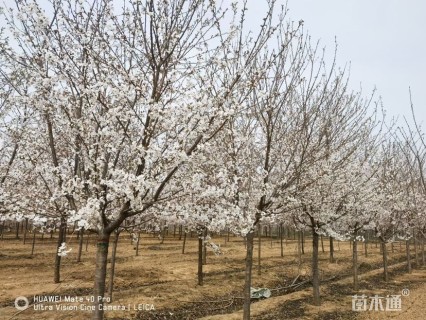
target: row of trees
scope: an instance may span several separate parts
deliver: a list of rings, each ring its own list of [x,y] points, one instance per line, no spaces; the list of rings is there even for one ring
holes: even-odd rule
[[[263,221],[310,228],[313,236],[313,267],[314,301],[319,304],[318,240],[320,235],[354,239],[364,230],[374,230],[384,244],[396,238],[410,238],[414,225],[424,232],[426,225],[424,168],[425,144],[419,125],[399,131],[385,123],[380,111],[380,102],[348,88],[348,71],[325,63],[324,53],[305,32],[302,23],[286,22],[287,8],[276,9],[274,0],[268,1],[268,9],[256,33],[246,27],[246,3],[235,2],[228,9],[202,0],[124,1],[121,7],[111,0],[80,1],[51,0],[45,8],[38,1],[17,1],[14,6],[3,8],[2,15],[9,27],[0,33],[1,99],[0,211],[2,220],[18,220],[30,217],[35,221],[55,220],[59,225],[58,248],[62,245],[67,224],[76,222],[80,228],[96,232],[98,237],[94,296],[104,296],[108,249],[111,234],[126,221],[136,227],[144,223],[181,223],[203,235],[205,229],[219,231],[226,227],[247,238],[244,319],[250,319],[250,292],[255,228]],[[58,283],[61,257],[56,256],[55,279]],[[93,319],[103,319],[103,310],[98,304]]]

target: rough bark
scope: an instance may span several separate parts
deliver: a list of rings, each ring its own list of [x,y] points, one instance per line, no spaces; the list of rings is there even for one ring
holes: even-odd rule
[[[243,320],[250,320],[250,315],[251,293],[250,291],[251,287],[252,275],[253,255],[253,251],[254,237],[255,235],[253,230],[252,232],[248,233],[246,237],[246,253],[245,274],[244,295],[243,316]]]
[[[61,256],[58,255],[58,250],[62,243],[65,242],[66,222],[65,218],[61,216],[61,223],[59,229],[58,239],[57,244],[55,257],[54,276],[54,283],[59,283],[60,281],[60,274]]]
[[[104,302],[105,289],[106,285],[106,278],[108,250],[110,237],[110,233],[100,231],[98,235],[97,247],[96,260],[95,277],[94,290],[94,310],[92,316],[92,320],[103,320],[104,316],[103,306]]]
[[[115,235],[112,249],[111,264],[110,272],[109,277],[109,285],[108,290],[109,302],[112,302],[113,288],[114,278],[115,272],[115,268],[116,256],[117,248],[119,237],[120,232],[115,232]]]
[[[313,291],[314,305],[319,306],[320,304],[320,284],[319,263],[319,236],[313,227],[312,229],[313,243],[312,265],[312,275]]]
[[[334,246],[333,237],[330,236],[329,239],[329,246],[330,252],[329,259],[332,264],[334,261]]]

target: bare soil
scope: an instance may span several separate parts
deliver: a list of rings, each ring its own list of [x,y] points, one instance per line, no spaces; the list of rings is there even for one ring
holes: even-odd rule
[[[320,251],[321,287],[322,303],[320,307],[314,306],[311,299],[310,273],[311,239],[306,238],[305,251],[300,262],[297,252],[297,241],[292,238],[285,241],[283,258],[280,254],[279,240],[264,237],[262,241],[261,275],[257,274],[257,245],[255,249],[255,265],[253,269],[253,286],[271,288],[272,297],[258,301],[252,300],[252,315],[254,320],[301,319],[331,320],[336,319],[424,319],[422,304],[426,301],[426,268],[421,266],[421,255],[416,267],[413,250],[413,273],[406,274],[405,247],[394,244],[393,253],[389,244],[390,281],[386,283],[382,281],[381,255],[375,243],[368,244],[368,257],[364,257],[364,247],[359,245],[360,279],[360,288],[358,292],[353,292],[351,272],[352,263],[349,242],[335,242],[335,262],[329,263],[328,241],[324,238],[325,252]],[[171,234],[166,237],[163,243],[153,234],[144,234],[140,243],[139,256],[135,256],[135,250],[127,233],[121,233],[118,246],[113,301],[104,305],[110,308],[122,308],[126,310],[110,310],[105,313],[107,319],[202,319],[206,320],[221,319],[242,319],[242,291],[244,279],[244,266],[245,248],[242,238],[231,236],[229,243],[224,236],[213,236],[212,241],[221,245],[222,255],[216,257],[212,251],[208,251],[203,286],[197,286],[197,239],[188,235],[185,254],[181,253],[183,241]],[[60,284],[53,284],[53,269],[56,246],[56,239],[37,234],[35,253],[31,256],[31,239],[24,245],[22,239],[13,239],[14,235],[7,233],[0,243],[0,319],[90,319],[91,296],[94,279],[95,243],[93,234],[89,240],[88,250],[83,249],[82,262],[77,263],[78,242],[75,234],[68,235],[67,243],[73,250],[63,261]],[[356,294],[369,296],[401,295],[403,288],[406,295],[402,296],[400,311],[352,311],[352,296]],[[15,308],[15,299],[20,296],[27,297],[31,306],[22,312]],[[59,302],[33,302],[41,297],[58,297]],[[84,300],[79,302],[64,301],[71,297]],[[56,309],[67,307],[74,310]],[[39,310],[43,307],[54,310]]]

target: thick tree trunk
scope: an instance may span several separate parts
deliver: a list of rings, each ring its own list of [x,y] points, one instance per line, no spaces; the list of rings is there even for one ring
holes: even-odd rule
[[[355,233],[355,238],[353,242],[353,281],[354,291],[358,291],[359,287],[358,274],[358,254],[357,250],[358,246],[358,242],[356,238],[356,234]]]
[[[202,286],[203,284],[203,241],[202,234],[199,234],[198,241],[198,285]]]
[[[106,280],[107,262],[109,242],[110,238],[110,233],[106,233],[101,230],[98,235],[97,247],[96,260],[95,275],[94,292],[94,310],[92,316],[92,320],[103,320],[104,316],[103,306],[104,302],[105,289],[106,285]]]
[[[331,264],[332,263],[334,262],[334,246],[333,237],[330,236],[329,239],[329,244],[330,254],[329,258]]]
[[[410,249],[410,240],[406,240],[405,242],[406,246],[406,250],[407,266],[407,272],[410,273],[412,272],[411,260]]]
[[[83,245],[84,232],[84,228],[81,228],[79,232],[79,245],[78,249],[77,262],[81,262],[81,258]]]
[[[312,275],[313,291],[314,305],[319,306],[320,304],[320,284],[319,263],[319,236],[317,232],[316,232],[314,228],[312,228],[313,244],[312,265]]]
[[[54,278],[54,283],[59,283],[60,281],[60,274],[61,256],[58,255],[58,250],[59,248],[65,240],[66,225],[66,221],[64,217],[61,217],[61,223],[59,229],[58,239],[57,244],[55,257]]]
[[[115,272],[115,268],[116,256],[117,248],[120,232],[115,232],[115,235],[112,249],[111,264],[110,272],[109,277],[109,283],[108,290],[109,302],[112,302],[113,288],[114,278]]]
[[[324,244],[323,239],[323,235],[320,236],[322,251],[322,253],[325,253]]]
[[[385,282],[388,282],[389,278],[388,273],[388,269],[387,252],[386,243],[383,241],[381,241],[381,248],[383,259],[383,268],[384,274],[383,272]]]
[[[243,316],[243,320],[250,320],[250,315],[251,293],[252,267],[253,263],[253,252],[254,238],[255,234],[253,230],[252,232],[248,233],[246,237],[246,244],[247,242],[246,249],[245,277],[244,290],[244,295]]]

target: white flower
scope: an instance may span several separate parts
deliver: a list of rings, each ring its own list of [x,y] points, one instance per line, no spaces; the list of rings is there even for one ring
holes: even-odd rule
[[[67,256],[70,251],[72,251],[72,248],[71,248],[67,250],[67,246],[65,242],[64,241],[58,249],[58,256],[64,257]]]

